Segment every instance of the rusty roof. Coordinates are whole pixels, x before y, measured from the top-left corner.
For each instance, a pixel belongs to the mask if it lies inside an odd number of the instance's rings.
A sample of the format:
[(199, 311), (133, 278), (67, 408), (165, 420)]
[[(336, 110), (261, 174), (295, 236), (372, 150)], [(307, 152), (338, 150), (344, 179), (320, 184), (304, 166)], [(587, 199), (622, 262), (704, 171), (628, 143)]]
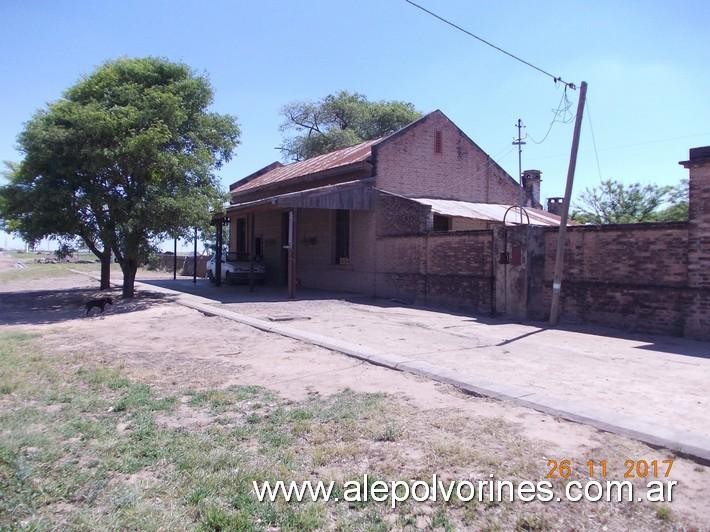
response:
[[(407, 198), (424, 205), (429, 205), (434, 213), (450, 216), (500, 222), (506, 221), (506, 225), (518, 225), (517, 221), (520, 216), (520, 210), (510, 205), (489, 203), (478, 203), (453, 200), (447, 200), (428, 198)], [(529, 207), (522, 207), (527, 215), (524, 220), (531, 225), (559, 226), (561, 220), (559, 216), (540, 209)]]
[(337, 150), (329, 153), (286, 165), (276, 165), (272, 162), (271, 169), (267, 167), (233, 184), (230, 188), (231, 193), (239, 193), (254, 190), (268, 185), (286, 182), (300, 178), (304, 176), (348, 166), (352, 164), (366, 161), (371, 155), (371, 147), (383, 139), (379, 138), (361, 143), (350, 147)]

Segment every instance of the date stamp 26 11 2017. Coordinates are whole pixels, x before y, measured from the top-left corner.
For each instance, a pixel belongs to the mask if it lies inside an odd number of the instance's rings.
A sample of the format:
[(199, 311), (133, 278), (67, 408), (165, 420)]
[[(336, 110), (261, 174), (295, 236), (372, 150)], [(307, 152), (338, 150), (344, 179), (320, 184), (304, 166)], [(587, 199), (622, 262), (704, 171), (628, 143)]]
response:
[[(606, 459), (594, 460), (588, 460), (580, 466), (569, 459), (556, 460), (550, 458), (547, 462), (548, 470), (545, 478), (552, 479), (568, 479), (581, 469), (585, 473), (591, 478), (607, 478), (611, 469), (610, 465)], [(626, 459), (623, 463), (623, 471), (619, 471), (624, 479), (669, 478), (675, 460), (671, 459), (654, 459), (650, 460), (642, 459)]]

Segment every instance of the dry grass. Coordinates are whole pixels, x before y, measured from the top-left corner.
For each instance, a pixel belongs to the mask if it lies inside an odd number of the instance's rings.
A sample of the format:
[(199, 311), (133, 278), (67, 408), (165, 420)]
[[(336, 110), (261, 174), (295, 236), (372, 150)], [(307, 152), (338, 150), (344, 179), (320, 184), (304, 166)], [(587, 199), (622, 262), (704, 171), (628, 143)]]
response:
[[(372, 480), (429, 479), (434, 472), (443, 479), (484, 479), (494, 471), (497, 478), (517, 480), (542, 478), (546, 471), (539, 445), (522, 437), (517, 427), (499, 419), (467, 417), (447, 410), (422, 412), (391, 395), (345, 391), (327, 398), (317, 397), (298, 402), (286, 401), (273, 392), (257, 386), (234, 386), (223, 389), (192, 390), (181, 387), (167, 395), (148, 383), (135, 382), (116, 370), (97, 363), (91, 354), (61, 355), (40, 349), (41, 339), (20, 333), (0, 333), (0, 514), (0, 528), (143, 529), (262, 530), (276, 527), (282, 530), (379, 530), (416, 528), (498, 530), (660, 530), (683, 526), (667, 508), (643, 504), (539, 503), (404, 503), (394, 510), (381, 503), (259, 503), (251, 490), (251, 480), (343, 480), (361, 478), (366, 472)], [(604, 450), (610, 459), (625, 452), (621, 446)]]
[[(54, 258), (54, 255), (48, 254), (39, 255), (34, 253), (4, 252), (1, 259), (6, 263), (12, 263), (11, 267), (0, 269), (0, 282), (24, 281), (35, 280), (71, 275), (70, 269), (88, 272), (99, 271), (100, 267), (93, 255), (85, 255), (77, 256), (75, 262), (65, 262), (54, 264), (43, 264), (35, 261), (41, 258)], [(119, 273), (121, 268), (115, 262), (112, 266), (112, 272)], [(16, 263), (22, 264), (22, 268), (14, 267)]]

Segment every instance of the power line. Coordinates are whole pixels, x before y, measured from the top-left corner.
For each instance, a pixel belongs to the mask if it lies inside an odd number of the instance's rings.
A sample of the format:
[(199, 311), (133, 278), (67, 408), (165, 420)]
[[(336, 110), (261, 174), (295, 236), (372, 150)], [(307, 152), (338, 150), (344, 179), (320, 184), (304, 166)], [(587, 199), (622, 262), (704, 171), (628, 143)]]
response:
[(507, 157), (513, 152), (514, 148), (514, 146), (506, 146), (506, 148), (502, 150), (500, 150), (499, 154), (496, 155), (490, 158), (494, 161), (498, 161), (502, 160)]
[(454, 28), (501, 52), (518, 61), (552, 78), (555, 83), (559, 82), (564, 84), (565, 88), (576, 89), (576, 85), (565, 81), (559, 76), (555, 76), (547, 71), (507, 51), (484, 39), (433, 12), (410, 0), (405, 0), (406, 2)]
[[(688, 135), (656, 139), (635, 143), (605, 147), (599, 150), (601, 153), (622, 149), (628, 149), (657, 144), (665, 144), (671, 146), (671, 142), (679, 140), (710, 136), (710, 132), (705, 133), (699, 133)], [(568, 153), (561, 153), (553, 155), (549, 155), (537, 158), (537, 160), (545, 160), (563, 157), (568, 155)]]
[[(567, 87), (565, 87), (562, 96), (558, 105), (554, 112), (554, 114), (547, 131), (542, 139), (538, 141), (530, 134), (530, 138), (534, 144), (542, 144), (548, 137), (555, 123), (560, 123), (567, 124), (574, 120), (575, 116), (568, 112), (572, 106), (572, 102), (567, 97)], [(557, 120), (561, 113), (563, 117), (561, 120)]]
[(599, 160), (598, 152), (596, 144), (594, 131), (592, 121), (590, 109), (589, 104), (589, 97), (585, 101), (585, 105), (587, 110), (587, 114), (588, 122), (590, 128), (592, 140), (593, 147), (595, 155), (596, 163), (600, 182), (603, 181), (602, 173)]

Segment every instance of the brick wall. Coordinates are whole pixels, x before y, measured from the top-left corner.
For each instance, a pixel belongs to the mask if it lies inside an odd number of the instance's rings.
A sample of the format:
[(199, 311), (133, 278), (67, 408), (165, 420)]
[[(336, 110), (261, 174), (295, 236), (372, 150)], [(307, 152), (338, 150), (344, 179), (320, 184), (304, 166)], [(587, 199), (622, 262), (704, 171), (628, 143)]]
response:
[(375, 206), (377, 230), (377, 236), (391, 236), (424, 233), (431, 225), (431, 207), (403, 198), (387, 194), (377, 193)]
[[(521, 203), (524, 199), (522, 188), (482, 150), (476, 145), (441, 112), (434, 112), (416, 124), (373, 148), (375, 159), (376, 185), (380, 190), (413, 197), (428, 197), (466, 201), (510, 204)], [(436, 153), (435, 149), (437, 132), (441, 132), (441, 153)]]
[(297, 254), (297, 277), (299, 285), (303, 287), (338, 291), (355, 292), (374, 295), (374, 211), (350, 210), (350, 257), (349, 264), (341, 265), (334, 263), (334, 249), (335, 211), (323, 209), (298, 209)]
[[(281, 219), (282, 211), (259, 211), (254, 214), (254, 238), (262, 238), (263, 258), (266, 274), (266, 282), (273, 284), (285, 284), (285, 273), (283, 265), (282, 251), (283, 247), (288, 243), (282, 240), (281, 229)], [(233, 222), (231, 234), (236, 233), (236, 226)], [(232, 250), (237, 249), (232, 241)]]
[[(561, 304), (563, 320), (604, 324), (628, 330), (682, 335), (684, 329), (691, 289), (688, 285), (688, 224), (683, 222), (668, 223), (569, 227), (565, 252)], [(544, 241), (544, 308), (549, 309), (558, 230), (546, 230)]]
[(692, 337), (710, 339), (710, 147), (690, 149), (690, 160), (682, 163), (689, 171), (689, 197), (688, 282), (692, 290), (689, 302), (689, 310), (685, 334)]
[(378, 237), (376, 245), (377, 254), (376, 271), (376, 296), (401, 299), (413, 303), (460, 309), (481, 313), (489, 313), (492, 308), (492, 292), (491, 249), (492, 234), (490, 231), (433, 233), (405, 236)]
[(481, 230), (492, 229), (501, 224), (489, 221), (460, 217), (451, 217), (451, 230), (457, 231), (476, 230)]
[[(299, 287), (346, 291), (374, 294), (374, 246), (375, 216), (373, 211), (351, 211), (350, 264), (344, 265), (334, 265), (334, 211), (325, 209), (298, 209), (296, 241), (297, 267), (296, 277)], [(270, 284), (285, 284), (286, 270), (283, 247), (288, 243), (282, 236), (282, 216), (287, 210), (258, 210), (254, 215), (254, 237), (262, 239), (264, 264), (266, 269), (266, 281)], [(235, 229), (231, 233), (230, 249), (236, 249)], [(235, 221), (238, 216), (247, 216), (233, 214), (232, 228), (236, 228)]]

